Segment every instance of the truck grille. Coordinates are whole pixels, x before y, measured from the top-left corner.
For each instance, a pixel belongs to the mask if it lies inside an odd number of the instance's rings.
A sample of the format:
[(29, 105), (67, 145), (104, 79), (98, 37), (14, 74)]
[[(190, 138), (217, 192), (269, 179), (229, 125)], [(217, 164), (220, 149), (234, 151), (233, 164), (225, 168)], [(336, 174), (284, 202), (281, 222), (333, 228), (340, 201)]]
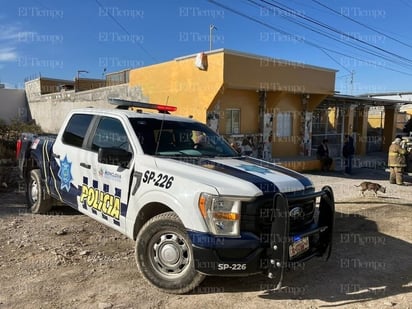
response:
[[(242, 204), (241, 219), (240, 228), (241, 232), (251, 232), (261, 238), (261, 242), (269, 244), (270, 232), (271, 232), (273, 205), (273, 194), (267, 194), (255, 200), (255, 201)], [(296, 198), (295, 195), (289, 203), (290, 229), (290, 233), (293, 234), (304, 230), (313, 223), (316, 203), (316, 199), (312, 196), (305, 198), (303, 193), (302, 198)], [(294, 215), (291, 215), (291, 210)]]

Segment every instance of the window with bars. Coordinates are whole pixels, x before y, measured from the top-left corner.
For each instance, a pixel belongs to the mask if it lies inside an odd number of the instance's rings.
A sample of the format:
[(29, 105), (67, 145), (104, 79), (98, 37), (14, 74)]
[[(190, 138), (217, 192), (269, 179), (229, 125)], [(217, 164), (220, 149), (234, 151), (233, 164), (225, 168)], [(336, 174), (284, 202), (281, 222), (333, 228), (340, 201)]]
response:
[(225, 120), (226, 134), (239, 134), (240, 132), (240, 109), (226, 109), (225, 112)]

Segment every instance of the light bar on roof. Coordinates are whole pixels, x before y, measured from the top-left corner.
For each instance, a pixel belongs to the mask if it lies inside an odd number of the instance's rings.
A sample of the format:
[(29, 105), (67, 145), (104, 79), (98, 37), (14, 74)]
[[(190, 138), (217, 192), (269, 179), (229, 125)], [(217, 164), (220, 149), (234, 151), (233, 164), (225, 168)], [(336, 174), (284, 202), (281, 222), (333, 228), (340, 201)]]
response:
[(156, 109), (160, 112), (173, 112), (177, 110), (177, 107), (173, 106), (161, 105), (156, 105)]
[(108, 99), (110, 104), (117, 105), (117, 108), (122, 109), (128, 109), (129, 107), (133, 107), (151, 109), (155, 109), (159, 111), (160, 112), (165, 113), (172, 112), (177, 110), (177, 107), (173, 106), (164, 105), (148, 103), (144, 102), (127, 100), (115, 98), (110, 98)]

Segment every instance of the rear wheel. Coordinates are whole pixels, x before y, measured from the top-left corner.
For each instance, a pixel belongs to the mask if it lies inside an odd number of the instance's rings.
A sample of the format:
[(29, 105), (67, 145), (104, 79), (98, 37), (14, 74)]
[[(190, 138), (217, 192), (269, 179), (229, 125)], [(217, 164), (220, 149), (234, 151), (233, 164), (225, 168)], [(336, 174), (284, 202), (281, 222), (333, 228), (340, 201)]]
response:
[(52, 207), (52, 198), (45, 193), (45, 188), (43, 187), (43, 183), (41, 178), (40, 169), (34, 169), (30, 171), (29, 176), (27, 183), (26, 193), (27, 197), (28, 206), (32, 213), (39, 214), (43, 214), (48, 212)]
[(188, 292), (198, 286), (203, 280), (205, 276), (195, 270), (192, 244), (183, 225), (176, 214), (172, 212), (166, 212), (158, 215), (149, 220), (142, 228), (139, 233), (136, 240), (136, 259), (138, 267), (144, 276), (151, 284), (168, 293), (181, 294)]

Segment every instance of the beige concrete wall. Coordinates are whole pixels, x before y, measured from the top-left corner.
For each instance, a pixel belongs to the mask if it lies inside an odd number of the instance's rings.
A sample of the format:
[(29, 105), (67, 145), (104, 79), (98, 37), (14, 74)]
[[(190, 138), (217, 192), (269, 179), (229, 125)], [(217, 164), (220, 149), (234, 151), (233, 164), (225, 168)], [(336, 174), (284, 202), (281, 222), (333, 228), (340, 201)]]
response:
[(38, 79), (35, 79), (25, 82), (25, 88), (27, 100), (30, 102), (31, 100), (35, 100), (36, 98), (40, 97), (42, 93), (41, 90), (41, 85), (40, 78), (36, 78)]
[(63, 121), (71, 110), (77, 108), (93, 107), (100, 108), (112, 108), (116, 107), (108, 103), (108, 98), (118, 98), (130, 100), (146, 101), (138, 87), (131, 87), (127, 84), (120, 85), (80, 92), (68, 91), (64, 91), (56, 93), (43, 95), (30, 93), (30, 87), (37, 88), (32, 83), (28, 84), (27, 94), (29, 106), (32, 116), (36, 123), (41, 126), (42, 130), (48, 133), (57, 133), (59, 130)]

